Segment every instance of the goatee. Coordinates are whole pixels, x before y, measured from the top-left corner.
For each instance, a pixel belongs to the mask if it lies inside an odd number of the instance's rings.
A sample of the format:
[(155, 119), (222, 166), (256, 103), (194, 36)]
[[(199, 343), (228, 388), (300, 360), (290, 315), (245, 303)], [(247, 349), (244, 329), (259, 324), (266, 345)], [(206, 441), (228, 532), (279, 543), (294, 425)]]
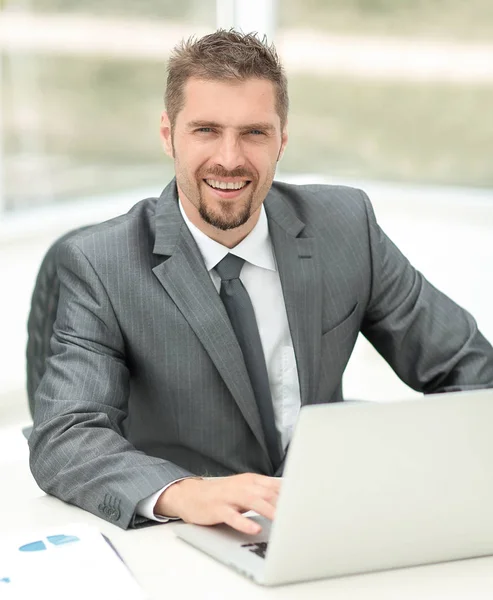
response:
[[(225, 210), (223, 214), (216, 214), (209, 210), (201, 195), (198, 209), (200, 215), (205, 222), (218, 229), (225, 231), (237, 228), (245, 224), (251, 216), (252, 197), (250, 197), (246, 204), (241, 207), (241, 211), (236, 214), (228, 206)], [(228, 217), (228, 212), (232, 213)]]

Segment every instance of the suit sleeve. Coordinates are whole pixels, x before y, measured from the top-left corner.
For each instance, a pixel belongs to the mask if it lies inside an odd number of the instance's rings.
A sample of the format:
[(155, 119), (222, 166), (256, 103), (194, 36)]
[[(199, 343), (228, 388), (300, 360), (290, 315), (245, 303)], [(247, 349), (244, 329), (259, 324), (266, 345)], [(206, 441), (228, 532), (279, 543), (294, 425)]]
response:
[(445, 392), (493, 387), (493, 347), (478, 330), (476, 322), (470, 314), (430, 284), (420, 272), (415, 269), (379, 227), (366, 194), (364, 198), (367, 210), (371, 267), (371, 293), (362, 327), (362, 332), (403, 381), (415, 390), (427, 393)]
[(95, 514), (125, 528), (143, 524), (144, 518), (135, 513), (138, 502), (175, 480), (191, 476), (189, 472), (172, 463), (136, 450), (124, 437), (125, 420), (128, 412), (129, 374), (125, 359), (125, 343), (109, 298), (97, 274), (84, 253), (70, 240), (60, 246), (58, 256), (60, 287), (60, 296), (52, 343), (53, 356), (47, 361), (47, 369), (35, 396), (34, 428), (29, 440), (31, 470), (39, 486), (46, 492)]

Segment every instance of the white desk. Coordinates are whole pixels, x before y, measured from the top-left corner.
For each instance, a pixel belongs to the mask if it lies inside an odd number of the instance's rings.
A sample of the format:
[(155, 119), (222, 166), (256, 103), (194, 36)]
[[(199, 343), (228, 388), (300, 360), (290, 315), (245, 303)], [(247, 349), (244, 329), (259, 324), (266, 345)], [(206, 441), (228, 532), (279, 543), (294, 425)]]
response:
[(27, 446), (19, 427), (0, 430), (0, 464), (1, 472), (0, 505), (1, 515), (0, 534), (27, 528), (37, 529), (72, 522), (84, 522), (93, 524), (109, 537), (128, 565), (139, 583), (153, 600), (165, 598), (191, 598), (217, 600), (272, 599), (293, 600), (306, 599), (369, 600), (488, 599), (493, 598), (493, 557), (462, 561), (291, 585), (274, 588), (260, 587), (176, 538), (173, 531), (177, 524), (158, 525), (142, 529), (124, 531), (86, 512), (43, 494), (36, 485), (29, 472)]

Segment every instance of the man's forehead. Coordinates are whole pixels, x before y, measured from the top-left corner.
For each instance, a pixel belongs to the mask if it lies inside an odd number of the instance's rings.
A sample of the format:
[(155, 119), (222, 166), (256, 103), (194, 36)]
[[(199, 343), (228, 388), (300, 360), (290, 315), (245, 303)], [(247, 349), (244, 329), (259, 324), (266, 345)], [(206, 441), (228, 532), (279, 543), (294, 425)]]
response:
[(274, 84), (269, 80), (254, 78), (239, 81), (219, 80), (204, 80), (191, 77), (187, 82), (184, 89), (184, 100), (181, 112), (186, 122), (191, 121), (221, 121), (228, 117), (237, 117), (240, 122), (250, 123), (259, 122), (277, 124), (276, 98)]

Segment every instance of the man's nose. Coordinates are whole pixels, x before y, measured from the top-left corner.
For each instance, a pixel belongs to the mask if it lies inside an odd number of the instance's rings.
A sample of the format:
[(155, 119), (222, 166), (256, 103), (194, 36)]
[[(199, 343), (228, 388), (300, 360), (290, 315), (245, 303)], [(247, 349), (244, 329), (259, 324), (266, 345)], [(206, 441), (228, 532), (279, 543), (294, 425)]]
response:
[(237, 135), (225, 133), (220, 139), (218, 143), (216, 158), (216, 163), (220, 165), (226, 170), (231, 171), (244, 165), (244, 155), (241, 142)]

